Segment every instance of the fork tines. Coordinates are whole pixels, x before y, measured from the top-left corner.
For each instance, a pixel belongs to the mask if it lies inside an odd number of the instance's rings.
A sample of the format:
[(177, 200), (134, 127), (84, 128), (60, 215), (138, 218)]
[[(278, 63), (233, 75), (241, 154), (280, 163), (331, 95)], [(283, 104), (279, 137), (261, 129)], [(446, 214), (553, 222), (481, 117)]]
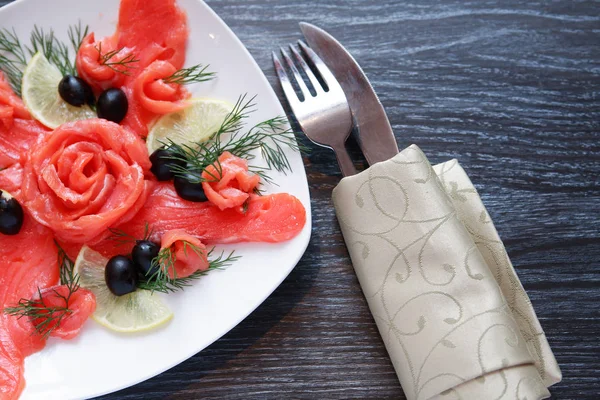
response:
[[(282, 47), (280, 50), (282, 57), (285, 62), (285, 68), (275, 52), (272, 53), (275, 69), (282, 86), (283, 91), (290, 102), (298, 100), (302, 102), (309, 96), (314, 97), (310, 89), (305, 82), (298, 68), (304, 73), (316, 95), (329, 91), (329, 88), (332, 82), (336, 82), (334, 77), (324, 63), (311, 48), (301, 41), (298, 41), (298, 45), (301, 50), (301, 54), (292, 43), (289, 46), (290, 53)], [(286, 67), (291, 71), (293, 76), (291, 81), (287, 72)], [(301, 97), (298, 95), (293, 86), (294, 84), (299, 88)], [(313, 65), (316, 73), (320, 75), (320, 80), (309, 65), (309, 63)]]

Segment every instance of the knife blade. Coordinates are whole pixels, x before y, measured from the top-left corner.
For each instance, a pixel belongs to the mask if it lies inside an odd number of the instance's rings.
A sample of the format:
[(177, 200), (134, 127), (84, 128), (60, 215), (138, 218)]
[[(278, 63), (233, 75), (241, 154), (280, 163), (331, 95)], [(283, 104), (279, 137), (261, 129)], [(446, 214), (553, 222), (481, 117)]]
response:
[(383, 107), (368, 79), (359, 65), (346, 49), (334, 38), (323, 30), (311, 24), (301, 22), (300, 27), (309, 45), (321, 58), (330, 69), (343, 89), (354, 117), (358, 131), (358, 143), (369, 165), (392, 158), (399, 152), (397, 143), (387, 116)]

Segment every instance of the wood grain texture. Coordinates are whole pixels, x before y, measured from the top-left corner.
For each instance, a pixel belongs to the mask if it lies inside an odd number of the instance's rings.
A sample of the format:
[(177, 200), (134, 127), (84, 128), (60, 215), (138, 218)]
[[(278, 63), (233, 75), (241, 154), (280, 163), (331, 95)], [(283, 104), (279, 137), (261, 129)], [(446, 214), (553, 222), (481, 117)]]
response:
[[(354, 1), (212, 0), (207, 1), (243, 41), (278, 92), (269, 55), (273, 49), (301, 38), (298, 22), (307, 21), (327, 29), (351, 51), (370, 78), (385, 107), (402, 148), (416, 142), (434, 163), (457, 157), (480, 192), (536, 310), (563, 371), (565, 380), (551, 389), (554, 399), (596, 399), (600, 397), (600, 178), (600, 2), (588, 0), (532, 0), (405, 0)], [(404, 398), (398, 382), (359, 287), (332, 209), (330, 194), (340, 177), (333, 153), (315, 147), (305, 159), (312, 196), (314, 229), (309, 249), (292, 274), (266, 302), (230, 333), (191, 359), (153, 379), (100, 399), (279, 399), (284, 397), (313, 399), (372, 398)], [(356, 146), (351, 146), (354, 157), (358, 157)]]

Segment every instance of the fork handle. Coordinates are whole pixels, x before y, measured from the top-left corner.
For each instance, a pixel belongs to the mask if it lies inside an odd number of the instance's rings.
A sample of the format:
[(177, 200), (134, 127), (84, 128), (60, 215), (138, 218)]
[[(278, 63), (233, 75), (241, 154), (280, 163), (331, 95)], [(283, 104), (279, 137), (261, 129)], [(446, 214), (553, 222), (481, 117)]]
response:
[(341, 143), (333, 148), (342, 174), (344, 177), (354, 175), (358, 172), (357, 171), (351, 158), (348, 152), (345, 147), (344, 143)]

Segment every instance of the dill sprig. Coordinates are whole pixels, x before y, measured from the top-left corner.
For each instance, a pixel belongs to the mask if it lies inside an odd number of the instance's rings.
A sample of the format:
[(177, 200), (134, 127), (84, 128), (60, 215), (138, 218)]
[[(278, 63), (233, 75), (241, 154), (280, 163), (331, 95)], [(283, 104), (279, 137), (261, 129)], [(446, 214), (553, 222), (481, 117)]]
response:
[[(154, 267), (149, 270), (155, 272), (150, 276), (137, 284), (139, 289), (168, 293), (182, 290), (189, 286), (195, 281), (211, 271), (216, 270), (223, 269), (239, 259), (241, 256), (235, 256), (233, 251), (227, 255), (223, 252), (217, 257), (211, 260), (214, 248), (210, 250), (206, 256), (209, 260), (209, 266), (207, 270), (201, 271), (197, 271), (186, 277), (178, 277), (175, 268), (176, 257), (172, 248), (165, 248), (160, 251), (158, 255), (153, 261)], [(193, 244), (183, 240), (184, 252), (187, 256), (187, 251), (193, 251), (197, 254), (203, 256), (204, 251)]]
[(291, 171), (291, 166), (285, 152), (285, 148), (290, 148), (295, 151), (300, 151), (301, 147), (296, 140), (293, 130), (286, 128), (288, 121), (286, 117), (279, 116), (274, 118), (258, 123), (247, 132), (238, 136), (234, 136), (223, 146), (224, 150), (242, 158), (253, 159), (252, 151), (259, 149), (269, 168), (274, 169), (280, 172)]
[(72, 47), (76, 55), (80, 48), (84, 38), (88, 35), (89, 31), (89, 26), (82, 27), (80, 20), (77, 25), (73, 25), (69, 26), (68, 32), (68, 36)]
[(69, 309), (69, 303), (72, 296), (80, 287), (78, 275), (74, 273), (74, 262), (67, 255), (60, 245), (55, 241), (58, 251), (58, 257), (60, 276), (60, 283), (67, 286), (68, 292), (66, 296), (61, 294), (55, 289), (53, 289), (54, 295), (64, 301), (64, 306), (51, 306), (46, 304), (42, 295), (40, 287), (37, 288), (38, 298), (32, 299), (20, 299), (18, 303), (15, 307), (8, 307), (4, 309), (4, 313), (19, 318), (28, 317), (32, 321), (36, 333), (46, 338), (51, 334), (53, 330), (60, 326), (63, 319), (73, 313), (73, 310)]
[(61, 295), (58, 291), (53, 290), (54, 294), (64, 301), (65, 306), (50, 306), (46, 304), (42, 296), (41, 290), (38, 287), (38, 293), (39, 299), (20, 299), (16, 307), (8, 307), (3, 310), (8, 315), (19, 318), (27, 317), (31, 319), (34, 325), (35, 332), (45, 338), (49, 336), (53, 330), (60, 326), (62, 320), (74, 312), (68, 306), (70, 299), (73, 294), (79, 287), (74, 290), (69, 290), (67, 296)]
[[(135, 243), (139, 240), (135, 237), (122, 230), (114, 228), (110, 228), (108, 229), (111, 234), (107, 239), (117, 242), (119, 246), (127, 244)], [(140, 240), (148, 240), (152, 236), (153, 232), (146, 220), (144, 230), (144, 237)]]
[(53, 29), (46, 31), (36, 25), (30, 36), (31, 47), (27, 48), (31, 56), (40, 51), (45, 57), (47, 59), (58, 68), (62, 75), (76, 75), (76, 70), (74, 65), (70, 58), (69, 47), (64, 43), (58, 40), (56, 37)]
[[(15, 30), (0, 29), (0, 69), (5, 73), (12, 88), (18, 95), (21, 95), (21, 84), (23, 73), (29, 58), (39, 51), (53, 64), (56, 66), (63, 75), (76, 75), (76, 70), (75, 61), (71, 57), (69, 46), (57, 39), (53, 30), (46, 31), (42, 28), (35, 25), (30, 37), (30, 42), (29, 46), (22, 44), (16, 34)], [(81, 22), (76, 25), (69, 26), (68, 35), (71, 46), (76, 54), (80, 46), (83, 39), (87, 34), (89, 30), (88, 26), (82, 27)]]
[(23, 71), (27, 63), (26, 53), (24, 48), (16, 34), (15, 30), (10, 31), (5, 28), (0, 29), (0, 68), (5, 74), (13, 90), (19, 95), (21, 94), (21, 84)]
[(101, 41), (95, 49), (98, 51), (98, 61), (100, 64), (108, 67), (114, 71), (126, 75), (130, 75), (129, 70), (137, 67), (130, 65), (139, 62), (139, 59), (136, 59), (134, 54), (131, 53), (122, 58), (117, 58), (117, 56), (124, 48), (124, 47), (102, 54), (102, 45)]
[(166, 83), (171, 83), (183, 85), (187, 85), (189, 84), (203, 82), (211, 80), (215, 77), (216, 73), (212, 72), (205, 72), (209, 66), (204, 66), (201, 64), (199, 64), (188, 68), (184, 68), (179, 70), (175, 72), (170, 76), (162, 80)]
[(64, 250), (55, 239), (55, 244), (58, 250), (58, 259), (60, 279), (60, 283), (63, 285), (67, 285), (77, 280), (77, 276), (74, 272), (74, 268), (75, 264), (68, 256)]
[[(198, 182), (204, 181), (199, 176), (210, 164), (219, 167), (218, 158), (223, 152), (227, 151), (236, 156), (250, 160), (255, 159), (254, 151), (259, 150), (268, 167), (249, 166), (251, 171), (261, 176), (262, 180), (268, 182), (273, 182), (267, 171), (274, 170), (284, 173), (292, 169), (286, 154), (286, 147), (296, 151), (305, 150), (296, 140), (294, 131), (288, 128), (287, 118), (283, 116), (276, 117), (259, 123), (244, 132), (244, 122), (255, 109), (254, 97), (248, 99), (246, 94), (238, 98), (232, 110), (226, 117), (210, 141), (206, 142), (187, 144), (178, 144), (171, 141), (163, 143), (174, 154), (171, 158), (185, 162), (183, 167), (178, 165), (172, 167), (176, 174), (183, 177), (198, 176)], [(219, 176), (210, 179), (218, 180)]]

